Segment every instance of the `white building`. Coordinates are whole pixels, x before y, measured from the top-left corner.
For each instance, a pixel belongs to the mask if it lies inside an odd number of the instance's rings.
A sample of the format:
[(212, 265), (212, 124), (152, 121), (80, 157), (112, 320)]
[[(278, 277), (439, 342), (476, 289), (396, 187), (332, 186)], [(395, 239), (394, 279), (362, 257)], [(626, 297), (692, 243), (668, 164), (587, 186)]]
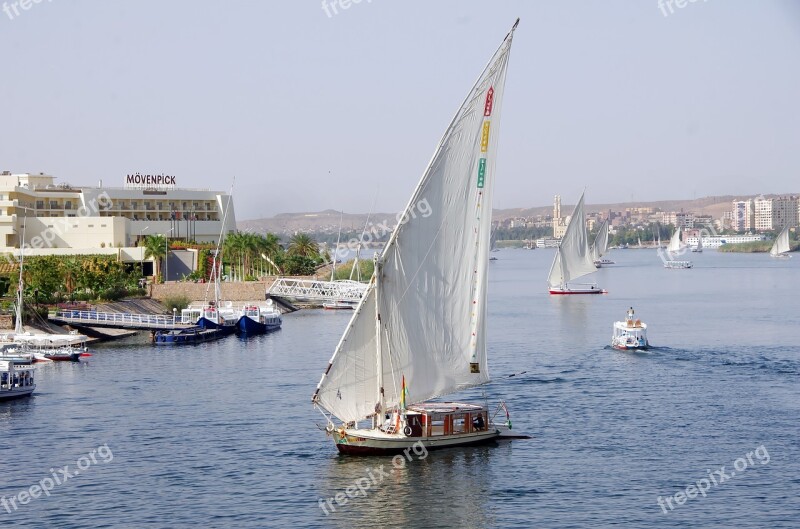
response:
[(769, 231), (773, 230), (773, 208), (772, 210), (773, 203), (772, 199), (763, 198), (763, 195), (754, 199), (755, 219), (755, 231)]
[(141, 261), (143, 249), (136, 244), (143, 236), (161, 234), (172, 240), (194, 240), (198, 242), (216, 242), (224, 228), (225, 234), (236, 232), (235, 215), (230, 195), (224, 192), (175, 188), (175, 177), (160, 175), (129, 175), (125, 187), (81, 187), (55, 183), (51, 175), (13, 174), (7, 171), (0, 174), (0, 252), (18, 253), (19, 245), (24, 244), (26, 254), (113, 254), (125, 261)]
[[(704, 248), (716, 248), (724, 244), (738, 244), (766, 240), (766, 235), (756, 235), (749, 234), (745, 235), (733, 235), (711, 236), (703, 236), (702, 239)], [(685, 243), (691, 247), (697, 246), (698, 238), (697, 236), (691, 236), (686, 238)]]
[(766, 198), (759, 196), (754, 200), (755, 208), (755, 227), (756, 231), (777, 231), (782, 229), (787, 225), (793, 227), (798, 225), (798, 197), (794, 196), (790, 196), (773, 198)]
[(569, 220), (564, 218), (561, 215), (561, 199), (560, 195), (555, 195), (554, 199), (553, 220), (553, 237), (557, 239), (563, 238)]
[(732, 203), (731, 220), (731, 229), (740, 232), (751, 231), (755, 230), (755, 215), (754, 202), (751, 198), (746, 200), (738, 201), (734, 200)]

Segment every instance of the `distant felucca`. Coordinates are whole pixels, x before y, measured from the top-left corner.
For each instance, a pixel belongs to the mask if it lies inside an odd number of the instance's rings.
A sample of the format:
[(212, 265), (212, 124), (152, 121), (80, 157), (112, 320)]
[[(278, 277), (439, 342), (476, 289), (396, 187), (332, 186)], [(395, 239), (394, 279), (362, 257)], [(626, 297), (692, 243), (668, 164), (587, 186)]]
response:
[(778, 258), (791, 258), (788, 252), (790, 251), (789, 234), (789, 225), (786, 225), (782, 230), (776, 239), (770, 251), (771, 257)]
[(585, 226), (584, 201), (584, 194), (582, 194), (573, 212), (562, 239), (557, 249), (548, 279), (549, 293), (555, 295), (578, 294), (598, 294), (607, 293), (592, 283), (574, 283), (574, 281), (596, 271), (594, 260), (588, 242), (588, 237)]

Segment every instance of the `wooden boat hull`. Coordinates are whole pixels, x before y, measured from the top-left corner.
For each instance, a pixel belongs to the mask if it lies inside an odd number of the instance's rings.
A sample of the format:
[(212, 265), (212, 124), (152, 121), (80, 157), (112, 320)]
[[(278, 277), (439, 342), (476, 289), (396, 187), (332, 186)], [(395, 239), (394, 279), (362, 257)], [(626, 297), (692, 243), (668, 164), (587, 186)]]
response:
[(337, 448), (341, 454), (354, 455), (390, 455), (399, 454), (412, 449), (420, 443), (428, 450), (480, 445), (492, 442), (501, 436), (501, 432), (495, 428), (485, 431), (444, 436), (420, 437), (390, 436), (386, 435), (378, 436), (372, 436), (362, 430), (335, 430), (332, 435)]

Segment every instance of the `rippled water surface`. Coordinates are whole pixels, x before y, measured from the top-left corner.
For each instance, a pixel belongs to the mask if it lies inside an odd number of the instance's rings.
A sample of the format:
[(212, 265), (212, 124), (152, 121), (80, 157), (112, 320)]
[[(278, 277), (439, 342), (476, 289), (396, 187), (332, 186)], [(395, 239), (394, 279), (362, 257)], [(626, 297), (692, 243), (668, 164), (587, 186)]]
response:
[[(664, 270), (653, 250), (616, 250), (610, 257), (619, 263), (594, 275), (609, 294), (600, 296), (549, 297), (544, 284), (553, 250), (502, 250), (490, 267), (490, 364), (494, 381), (484, 389), (491, 405), (501, 398), (509, 402), (514, 430), (534, 436), (529, 440), (415, 456), (401, 468), (387, 458), (342, 458), (316, 424), (324, 422), (309, 400), (350, 314), (308, 310), (285, 316), (283, 330), (244, 342), (232, 337), (217, 343), (177, 349), (151, 347), (144, 339), (98, 346), (88, 363), (43, 365), (38, 371), (38, 391), (32, 399), (0, 404), (0, 492), (7, 501), (67, 466), (73, 477), (15, 509), (0, 504), (0, 526), (79, 528), (124, 527), (639, 527), (796, 527), (800, 516), (800, 442), (798, 438), (800, 419), (800, 258), (777, 262), (764, 255), (692, 254), (693, 270)], [(630, 304), (650, 327), (649, 338), (657, 347), (650, 353), (623, 353), (608, 348), (612, 322), (621, 318)], [(747, 468), (679, 506), (672, 495), (722, 469), (730, 475), (738, 457)], [(660, 508), (657, 497), (671, 497), (674, 510)], [(459, 397), (483, 398), (481, 389)]]

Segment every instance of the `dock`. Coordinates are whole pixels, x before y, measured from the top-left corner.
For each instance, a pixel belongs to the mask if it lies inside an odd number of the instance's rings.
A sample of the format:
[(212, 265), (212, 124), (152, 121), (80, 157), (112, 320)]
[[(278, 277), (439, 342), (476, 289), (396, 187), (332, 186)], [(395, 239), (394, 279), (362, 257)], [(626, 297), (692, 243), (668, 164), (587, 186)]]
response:
[(147, 331), (181, 329), (187, 329), (196, 326), (192, 323), (182, 323), (179, 316), (112, 312), (104, 312), (81, 310), (66, 310), (60, 309), (49, 315), (49, 322), (60, 325), (69, 325), (76, 328), (87, 327), (105, 327)]

